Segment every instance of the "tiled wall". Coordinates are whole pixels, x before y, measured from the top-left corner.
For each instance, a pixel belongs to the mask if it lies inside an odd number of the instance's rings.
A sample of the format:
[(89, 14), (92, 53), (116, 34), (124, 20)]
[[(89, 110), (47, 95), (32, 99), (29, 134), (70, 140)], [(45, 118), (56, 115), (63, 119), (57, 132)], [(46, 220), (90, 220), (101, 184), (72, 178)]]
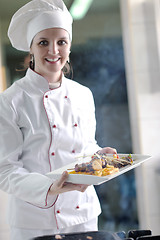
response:
[(127, 77), (128, 93), (130, 109), (130, 116), (132, 131), (133, 148), (135, 153), (148, 154), (154, 156), (149, 162), (144, 164), (136, 170), (136, 177), (139, 212), (140, 228), (152, 229), (154, 234), (160, 234), (160, 209), (159, 205), (160, 189), (159, 181), (160, 175), (157, 174), (157, 170), (160, 166), (160, 159), (159, 155), (160, 149), (159, 145), (160, 143), (159, 139), (160, 129), (160, 79), (159, 50), (159, 44), (157, 34), (157, 30), (160, 26), (158, 20), (160, 12), (160, 1), (158, 0), (130, 0), (126, 1), (121, 1), (121, 5), (123, 29), (123, 36), (125, 52), (125, 56)]

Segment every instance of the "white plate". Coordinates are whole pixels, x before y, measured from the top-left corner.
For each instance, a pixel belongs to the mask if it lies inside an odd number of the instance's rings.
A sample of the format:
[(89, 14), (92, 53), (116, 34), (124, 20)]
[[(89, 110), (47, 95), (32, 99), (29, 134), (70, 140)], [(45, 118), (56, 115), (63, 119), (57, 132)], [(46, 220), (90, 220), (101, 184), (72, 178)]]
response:
[[(150, 158), (152, 157), (148, 155), (132, 154), (131, 153), (133, 160), (133, 164), (120, 168), (119, 172), (109, 175), (100, 177), (98, 176), (78, 174), (70, 174), (68, 178), (67, 182), (70, 182), (78, 184), (79, 184), (98, 185), (110, 180), (124, 173), (129, 171), (129, 170), (133, 169), (141, 164)], [(80, 158), (76, 161), (70, 164), (51, 172), (47, 173), (46, 175), (51, 178), (54, 179), (59, 179), (62, 173), (67, 170), (69, 172), (67, 169), (71, 169), (74, 168), (75, 164), (86, 163), (84, 162), (88, 162), (92, 159), (89, 157)], [(118, 154), (119, 158), (124, 157), (130, 155), (128, 154)], [(109, 154), (108, 154), (108, 156), (114, 156)]]

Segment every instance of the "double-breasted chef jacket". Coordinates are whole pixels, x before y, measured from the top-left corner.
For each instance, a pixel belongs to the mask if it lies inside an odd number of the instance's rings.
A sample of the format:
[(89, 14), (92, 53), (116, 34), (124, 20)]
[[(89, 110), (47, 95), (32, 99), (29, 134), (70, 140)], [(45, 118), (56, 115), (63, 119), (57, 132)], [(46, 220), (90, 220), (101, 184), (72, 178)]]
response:
[(28, 69), (24, 78), (17, 81), (10, 87), (0, 95), (0, 189), (9, 194), (9, 200), (8, 219), (9, 223), (12, 227), (36, 229), (57, 229), (64, 228), (83, 223), (99, 215), (101, 211), (99, 201), (93, 186), (89, 186), (84, 193), (73, 191), (60, 194), (52, 197), (48, 195), (49, 188), (55, 180), (47, 177), (47, 173), (75, 161), (75, 156), (93, 153), (100, 149), (95, 140), (95, 127), (96, 127), (94, 102), (91, 91), (86, 87), (72, 80), (68, 79), (63, 76), (61, 86), (53, 90), (49, 89), (48, 81), (30, 69)]

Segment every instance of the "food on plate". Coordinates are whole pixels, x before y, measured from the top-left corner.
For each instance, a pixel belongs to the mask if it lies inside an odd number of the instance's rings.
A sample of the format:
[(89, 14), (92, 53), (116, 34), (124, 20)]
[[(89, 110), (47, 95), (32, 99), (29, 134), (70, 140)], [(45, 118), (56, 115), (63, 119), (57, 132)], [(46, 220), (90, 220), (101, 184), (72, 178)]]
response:
[(94, 238), (91, 236), (87, 236), (86, 239), (92, 240)]
[(127, 156), (123, 157), (119, 157), (118, 154), (114, 154), (113, 156), (109, 156), (106, 154), (95, 153), (95, 154), (91, 156), (91, 160), (89, 162), (78, 164), (76, 164), (73, 170), (74, 171), (70, 171), (69, 174), (84, 174), (100, 176), (104, 176), (112, 174), (119, 171), (119, 169), (125, 166), (134, 164), (133, 163), (133, 160), (131, 154), (130, 154)]
[(62, 239), (66, 236), (65, 235), (61, 236), (63, 235), (56, 234), (55, 237), (55, 239)]
[(62, 236), (60, 235), (55, 235), (55, 239), (62, 239)]

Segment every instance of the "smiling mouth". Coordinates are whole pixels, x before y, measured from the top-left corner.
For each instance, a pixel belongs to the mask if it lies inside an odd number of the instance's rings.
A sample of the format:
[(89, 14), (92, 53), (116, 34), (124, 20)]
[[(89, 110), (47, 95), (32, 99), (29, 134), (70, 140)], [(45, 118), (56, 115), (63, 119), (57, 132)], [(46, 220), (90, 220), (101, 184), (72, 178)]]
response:
[(60, 59), (60, 58), (48, 59), (50, 58), (45, 58), (46, 61), (50, 63), (55, 63), (59, 61)]

